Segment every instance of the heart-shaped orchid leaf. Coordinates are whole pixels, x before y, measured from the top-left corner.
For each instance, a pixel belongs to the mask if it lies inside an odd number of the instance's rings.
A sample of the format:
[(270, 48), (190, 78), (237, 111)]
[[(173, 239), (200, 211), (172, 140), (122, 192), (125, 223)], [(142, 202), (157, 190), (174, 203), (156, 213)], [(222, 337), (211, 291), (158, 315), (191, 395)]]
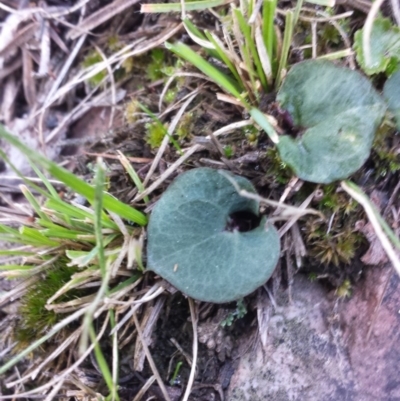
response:
[(367, 79), (359, 73), (346, 68), (337, 66), (330, 61), (312, 60), (296, 64), (289, 72), (277, 96), (280, 107), (288, 112), (293, 120), (295, 130), (297, 129), (297, 138), (287, 135), (281, 137), (277, 146), (282, 160), (291, 167), (299, 178), (307, 181), (326, 184), (341, 179), (345, 179), (361, 167), (369, 156), (375, 132), (385, 114), (385, 104)]
[(386, 102), (387, 100), (388, 107), (390, 111), (394, 115), (396, 122), (396, 126), (399, 131), (400, 129), (400, 70), (394, 73), (386, 82), (384, 86), (384, 90), (383, 91)]
[[(147, 262), (148, 268), (158, 274), (184, 293), (197, 300), (220, 303), (233, 301), (249, 294), (269, 279), (277, 263), (280, 252), (280, 242), (276, 229), (263, 218), (259, 219), (259, 205), (257, 201), (240, 196), (232, 181), (241, 189), (255, 193), (254, 187), (247, 179), (224, 172), (207, 168), (197, 168), (182, 174), (167, 189), (155, 206), (150, 218), (148, 229)], [(248, 225), (245, 230), (241, 227), (244, 223)], [(253, 229), (255, 218), (257, 222)]]
[(387, 18), (375, 18), (373, 24), (371, 33), (369, 39), (369, 56), (366, 60), (365, 49), (363, 42), (363, 31), (365, 28), (356, 32), (354, 38), (354, 46), (358, 63), (368, 76), (382, 72), (391, 72), (396, 64), (400, 62), (400, 28), (392, 24), (391, 20)]

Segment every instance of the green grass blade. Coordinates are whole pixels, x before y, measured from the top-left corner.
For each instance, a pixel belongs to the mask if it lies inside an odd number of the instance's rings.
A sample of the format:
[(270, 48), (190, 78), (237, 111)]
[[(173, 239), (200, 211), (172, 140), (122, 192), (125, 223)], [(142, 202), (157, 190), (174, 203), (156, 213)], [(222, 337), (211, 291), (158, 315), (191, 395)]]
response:
[(0, 265), (0, 270), (15, 271), (15, 270), (20, 271), (18, 270), (24, 271), (28, 271), (35, 267), (36, 266), (28, 265), (20, 265), (22, 264), (14, 265), (9, 264), (7, 265)]
[(49, 217), (44, 213), (42, 211), (41, 207), (34, 196), (33, 195), (28, 188), (24, 185), (20, 185), (20, 189), (23, 194), (30, 204), (36, 213), (41, 219), (45, 220), (50, 221)]
[(276, 77), (275, 86), (276, 90), (278, 90), (280, 86), (282, 80), (282, 76), (283, 70), (287, 68), (287, 62), (293, 35), (293, 11), (287, 11), (285, 22), (285, 28), (281, 55), (278, 70)]
[[(182, 9), (180, 1), (176, 3), (169, 3), (157, 4), (153, 3), (141, 5), (141, 13), (160, 13), (181, 12)], [(202, 10), (206, 10), (210, 8), (217, 7), (231, 2), (231, 0), (204, 0), (202, 1), (197, 1), (185, 2), (185, 10), (188, 11)]]
[(215, 52), (215, 47), (211, 42), (207, 40), (207, 38), (204, 33), (199, 30), (188, 18), (186, 18), (182, 21), (186, 30), (186, 31), (193, 41), (203, 47), (208, 53), (214, 57), (218, 57), (218, 53)]
[(113, 379), (110, 370), (103, 353), (101, 349), (97, 340), (95, 332), (92, 324), (90, 324), (89, 332), (91, 340), (94, 345), (94, 352), (96, 360), (106, 384), (110, 392), (110, 394), (114, 395), (115, 399), (118, 401), (119, 397), (117, 391), (117, 384), (113, 382)]
[[(254, 35), (252, 33), (252, 27), (248, 24), (243, 15), (239, 9), (235, 9), (234, 12), (239, 24), (239, 26), (245, 39), (245, 53), (248, 59), (246, 62), (248, 68), (252, 69), (248, 71), (251, 72), (259, 78), (264, 91), (268, 91), (268, 86), (266, 78), (261, 63), (256, 47)], [(257, 74), (254, 73), (253, 62), (256, 68)], [(253, 92), (256, 93), (258, 89), (254, 86)]]
[(263, 20), (262, 25), (262, 34), (269, 58), (272, 64), (275, 57), (274, 51), (275, 47), (275, 43), (276, 39), (275, 38), (274, 23), (275, 13), (277, 4), (277, 0), (266, 0), (263, 5), (263, 12), (262, 16)]
[[(119, 157), (118, 155), (119, 160), (125, 169), (137, 188), (139, 194), (143, 192), (145, 189), (143, 184), (141, 180), (129, 161), (126, 157), (122, 152), (118, 151)], [(143, 199), (145, 203), (149, 203), (149, 197), (145, 196)]]
[(22, 251), (18, 249), (11, 249), (9, 250), (0, 250), (0, 256), (21, 256), (19, 257), (26, 256), (30, 256), (38, 254), (36, 253), (38, 252), (34, 252)]
[(106, 275), (106, 265), (103, 240), (102, 225), (103, 198), (104, 193), (103, 189), (105, 181), (105, 171), (102, 160), (98, 160), (97, 165), (95, 180), (96, 185), (95, 188), (95, 200), (94, 204), (95, 216), (95, 226), (96, 246), (98, 251), (97, 256), (99, 266), (103, 280)]
[[(118, 339), (118, 331), (114, 331), (112, 335), (112, 381), (113, 385), (111, 393), (112, 401), (118, 399), (117, 386), (118, 381), (119, 365)], [(110, 326), (112, 331), (116, 326), (114, 310), (110, 310)]]
[(50, 195), (54, 198), (59, 198), (58, 192), (57, 192), (53, 186), (41, 171), (32, 163), (31, 162), (31, 167), (42, 181), (45, 186), (49, 192)]
[(114, 294), (123, 289), (127, 287), (135, 282), (140, 278), (142, 277), (142, 274), (138, 272), (135, 272), (130, 278), (117, 285), (117, 286), (110, 290), (109, 295), (110, 295)]
[(295, 28), (297, 24), (300, 14), (301, 9), (303, 5), (304, 0), (297, 0), (297, 1), (294, 13), (293, 28)]
[(334, 7), (335, 5), (335, 0), (305, 0), (309, 3), (310, 3), (326, 7)]
[(110, 260), (106, 260), (105, 256), (102, 229), (102, 212), (104, 196), (103, 190), (105, 179), (105, 172), (102, 161), (98, 160), (95, 179), (95, 200), (94, 204), (95, 216), (95, 234), (96, 238), (97, 260), (101, 274), (102, 282), (94, 300), (91, 303), (87, 311), (83, 320), (83, 327), (80, 344), (80, 352), (81, 354), (87, 349), (88, 339), (92, 326), (93, 316), (99, 305), (107, 294), (108, 294), (111, 269), (109, 264)]
[[(9, 165), (16, 175), (21, 178), (21, 179), (26, 185), (27, 186), (33, 189), (39, 193), (40, 194), (47, 198), (48, 197), (48, 193), (25, 177), (19, 171), (15, 166), (8, 158), (6, 154), (0, 148), (0, 156), (4, 161), (7, 165)], [(3, 135), (1, 134), (7, 131), (3, 131), (3, 127), (0, 123), (0, 137)]]
[[(14, 136), (5, 131), (3, 127), (0, 124), (0, 138), (3, 138), (21, 151), (31, 162), (41, 166), (41, 167), (49, 172), (52, 176), (61, 181), (68, 187), (88, 199), (89, 202), (93, 203), (94, 201), (95, 193), (94, 188), (67, 170), (52, 162), (36, 152), (32, 152), (27, 146), (23, 144)], [(139, 211), (123, 203), (107, 193), (104, 193), (104, 201), (103, 199), (104, 208), (111, 211), (128, 220), (130, 220), (142, 226), (147, 224), (147, 219), (145, 215)]]
[(219, 57), (225, 64), (229, 69), (234, 77), (239, 86), (241, 91), (244, 91), (245, 89), (241, 81), (241, 79), (233, 62), (229, 59), (228, 54), (228, 52), (215, 34), (205, 31), (205, 34), (209, 40), (215, 47), (217, 53), (218, 53)]
[(165, 45), (167, 49), (172, 51), (180, 57), (184, 59), (192, 64), (210, 78), (218, 85), (224, 90), (243, 102), (243, 100), (239, 91), (240, 90), (238, 84), (234, 82), (231, 78), (209, 63), (204, 59), (192, 50), (191, 48), (180, 42), (173, 44), (166, 42)]
[(25, 226), (22, 226), (19, 231), (20, 231), (21, 239), (27, 244), (36, 244), (36, 245), (41, 247), (48, 246), (59, 246), (60, 244), (59, 242), (52, 240), (48, 238), (36, 229)]
[(254, 121), (266, 132), (272, 141), (276, 144), (279, 142), (279, 137), (277, 133), (273, 127), (269, 122), (265, 116), (259, 109), (253, 108), (252, 108), (249, 112)]

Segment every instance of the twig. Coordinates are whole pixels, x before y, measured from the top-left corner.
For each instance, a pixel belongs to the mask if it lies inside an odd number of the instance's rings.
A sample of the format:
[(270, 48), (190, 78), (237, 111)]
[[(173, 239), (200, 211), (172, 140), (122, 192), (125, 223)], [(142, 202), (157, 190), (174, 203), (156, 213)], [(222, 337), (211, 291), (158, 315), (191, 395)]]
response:
[(370, 39), (372, 31), (374, 20), (381, 6), (385, 0), (377, 0), (373, 2), (370, 10), (366, 19), (362, 33), (362, 47), (364, 55), (365, 64), (368, 65), (371, 63), (371, 52)]
[[(368, 198), (353, 183), (342, 181), (341, 186), (346, 192), (362, 206), (370, 222), (374, 229), (376, 235), (398, 274), (400, 275), (400, 261), (390, 242), (388, 238), (384, 232), (378, 218), (377, 214)], [(373, 6), (376, 4), (374, 2)]]
[(66, 37), (70, 39), (75, 39), (81, 35), (83, 31), (89, 32), (101, 24), (105, 22), (113, 17), (118, 14), (122, 12), (127, 8), (139, 2), (139, 0), (117, 0), (105, 6), (92, 14), (81, 22), (79, 26), (79, 30), (75, 29), (68, 32)]
[[(143, 183), (144, 186), (146, 186), (158, 165), (167, 146), (170, 140), (170, 138), (179, 122), (184, 112), (189, 105), (199, 93), (199, 89), (195, 89), (186, 101), (181, 107), (177, 114), (175, 116), (168, 128), (168, 134), (164, 138), (155, 158)], [(143, 195), (144, 191), (140, 194)]]
[(139, 323), (135, 312), (133, 315), (133, 319), (135, 324), (138, 336), (142, 344), (143, 349), (146, 355), (148, 361), (153, 373), (164, 396), (166, 401), (171, 401), (169, 395), (156, 366), (150, 352), (148, 347), (143, 337), (143, 334)]
[(140, 401), (144, 395), (154, 382), (156, 379), (156, 377), (154, 375), (150, 377), (142, 387), (136, 395), (132, 401)]
[[(135, 197), (133, 201), (137, 202), (144, 198), (145, 196), (150, 194), (162, 184), (177, 168), (180, 165), (185, 161), (193, 154), (198, 151), (202, 149), (202, 145), (196, 144), (190, 148), (176, 161), (151, 185), (143, 192), (139, 194)], [(214, 132), (214, 136), (219, 136), (243, 127), (251, 124), (252, 126), (253, 122), (249, 120), (242, 121), (230, 124)], [(209, 136), (206, 137), (209, 138)]]
[(192, 388), (194, 381), (196, 369), (198, 353), (198, 341), (197, 322), (197, 318), (196, 307), (192, 298), (188, 298), (190, 309), (192, 323), (193, 331), (193, 360), (192, 364), (189, 378), (185, 393), (181, 401), (188, 401)]

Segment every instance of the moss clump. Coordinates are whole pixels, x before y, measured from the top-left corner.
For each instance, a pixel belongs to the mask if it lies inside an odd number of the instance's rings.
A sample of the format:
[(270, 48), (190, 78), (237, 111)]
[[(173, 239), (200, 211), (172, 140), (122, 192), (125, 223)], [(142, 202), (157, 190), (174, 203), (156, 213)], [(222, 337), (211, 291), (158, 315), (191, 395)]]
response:
[[(96, 50), (91, 50), (86, 56), (83, 60), (81, 65), (85, 68), (88, 68), (93, 66), (98, 63), (99, 63), (103, 60), (101, 56)], [(105, 68), (92, 77), (88, 79), (88, 83), (93, 86), (96, 86), (101, 83), (104, 78), (105, 78), (107, 73)]]
[(309, 254), (321, 264), (332, 264), (337, 267), (342, 263), (349, 264), (354, 257), (359, 246), (363, 239), (361, 235), (353, 230), (348, 228), (344, 228), (339, 226), (328, 232), (325, 222), (320, 224), (313, 222), (307, 226), (308, 233), (307, 238)]
[(375, 138), (373, 145), (373, 149), (372, 158), (374, 162), (377, 173), (380, 176), (385, 176), (389, 173), (393, 173), (400, 170), (400, 154), (396, 145), (393, 145), (393, 138), (395, 134), (394, 128), (388, 124), (382, 124), (382, 125), (377, 132)]
[[(41, 336), (59, 320), (59, 316), (53, 311), (46, 308), (47, 300), (55, 294), (63, 285), (69, 281), (72, 275), (76, 272), (76, 268), (63, 265), (59, 262), (47, 272), (44, 277), (31, 286), (21, 301), (20, 312), (21, 322), (15, 334), (17, 341), (22, 344), (30, 343)], [(82, 295), (83, 291), (72, 290), (59, 298), (58, 302), (66, 302)]]
[(194, 113), (192, 112), (187, 112), (181, 117), (180, 121), (176, 130), (176, 134), (179, 140), (182, 141), (190, 137), (194, 127)]
[(129, 124), (133, 124), (136, 120), (136, 116), (137, 114), (140, 110), (139, 103), (136, 99), (132, 99), (127, 103), (125, 105), (124, 114), (125, 118), (128, 123)]
[(356, 254), (357, 250), (363, 241), (363, 236), (358, 232), (354, 228), (355, 221), (359, 218), (358, 214), (359, 206), (345, 193), (339, 192), (335, 184), (322, 186), (323, 195), (319, 203), (318, 208), (327, 216), (327, 220), (310, 218), (307, 222), (305, 228), (309, 254), (314, 259), (320, 264), (332, 264), (337, 267), (341, 264), (349, 264)]
[(266, 176), (276, 184), (280, 184), (284, 185), (288, 183), (290, 179), (293, 175), (290, 169), (281, 159), (278, 150), (274, 147), (270, 147), (272, 148), (267, 149), (266, 153), (267, 163), (267, 169)]
[(145, 124), (145, 128), (146, 134), (145, 133), (146, 142), (152, 149), (160, 147), (161, 144), (164, 138), (167, 133), (167, 131), (166, 127), (159, 122), (158, 121), (154, 121)]

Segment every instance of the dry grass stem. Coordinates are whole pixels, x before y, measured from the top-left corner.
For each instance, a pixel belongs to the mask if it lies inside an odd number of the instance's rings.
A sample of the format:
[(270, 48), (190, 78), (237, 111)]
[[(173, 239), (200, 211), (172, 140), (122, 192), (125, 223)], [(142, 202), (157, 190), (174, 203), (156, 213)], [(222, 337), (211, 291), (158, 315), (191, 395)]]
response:
[(296, 214), (287, 221), (278, 231), (281, 238), (298, 220), (298, 219), (304, 215), (303, 211), (304, 212), (313, 199), (316, 191), (315, 191), (309, 195), (302, 203), (298, 208), (298, 214)]
[[(159, 163), (163, 155), (173, 133), (176, 127), (179, 123), (184, 112), (189, 105), (199, 93), (199, 89), (195, 89), (190, 95), (183, 105), (181, 107), (177, 114), (175, 115), (168, 128), (168, 134), (164, 136), (162, 143), (155, 157), (147, 175), (146, 176), (143, 185), (146, 186), (151, 178)], [(141, 198), (139, 199), (143, 199), (143, 195), (145, 191), (140, 194)], [(137, 202), (137, 197), (133, 200)]]
[(193, 299), (188, 298), (190, 309), (191, 318), (193, 330), (193, 347), (192, 351), (193, 353), (191, 369), (188, 381), (184, 395), (181, 401), (188, 401), (194, 382), (197, 364), (198, 352), (198, 336), (197, 325), (198, 321), (197, 312), (197, 308), (195, 303)]
[(371, 8), (367, 16), (364, 26), (362, 34), (362, 45), (364, 56), (365, 64), (368, 65), (371, 63), (371, 52), (370, 39), (372, 31), (374, 21), (378, 13), (380, 8), (385, 0), (377, 0), (372, 3)]
[(132, 317), (142, 304), (150, 301), (156, 298), (164, 292), (164, 288), (161, 286), (160, 282), (158, 282), (152, 286), (140, 300), (132, 301), (128, 303), (131, 308), (131, 310), (124, 315), (124, 316), (112, 330), (111, 329), (110, 335), (112, 335), (116, 332)]
[[(390, 241), (383, 230), (381, 225), (376, 215), (377, 212), (375, 211), (369, 201), (364, 196), (360, 194), (349, 186), (346, 182), (342, 181), (341, 186), (346, 192), (362, 206), (370, 222), (374, 229), (375, 233), (387, 255), (397, 273), (400, 275), (400, 260)], [(374, 2), (373, 6), (376, 4)]]
[(185, 358), (189, 366), (192, 367), (193, 363), (192, 358), (180, 345), (176, 340), (175, 338), (171, 338), (170, 340), (171, 342)]
[[(60, 381), (58, 380), (63, 380), (74, 371), (77, 367), (81, 365), (84, 360), (88, 357), (95, 347), (95, 343), (92, 343), (87, 349), (77, 360), (77, 361), (47, 383), (41, 386), (27, 392), (18, 394), (18, 398), (25, 397), (30, 397), (36, 394), (46, 391), (56, 385)], [(96, 338), (98, 342), (103, 336), (108, 324), (109, 320), (109, 314), (107, 313), (104, 321), (100, 331)], [(74, 321), (77, 317), (75, 316), (80, 316), (84, 313), (76, 313), (70, 316), (54, 326), (53, 330), (63, 322), (65, 328), (65, 321), (67, 320), (70, 322)], [(3, 399), (12, 399), (15, 395), (13, 396), (2, 396)], [(13, 386), (6, 384), (7, 389)], [(101, 312), (105, 311), (105, 307), (101, 308)]]
[(317, 22), (313, 21), (311, 23), (312, 45), (312, 59), (318, 58), (317, 57)]
[(79, 26), (67, 33), (67, 38), (71, 39), (75, 39), (80, 36), (84, 32), (88, 33), (103, 23), (107, 21), (116, 15), (121, 13), (129, 7), (139, 2), (139, 0), (115, 0), (115, 1), (107, 5), (102, 8), (91, 14), (87, 18), (80, 22)]
[[(154, 329), (157, 322), (160, 314), (165, 302), (165, 297), (158, 297), (154, 305), (149, 303), (144, 304), (144, 309), (142, 313), (141, 325), (142, 337), (146, 344), (150, 344)], [(142, 371), (144, 366), (145, 354), (143, 348), (142, 340), (137, 337), (133, 359), (133, 369), (136, 371)]]
[[(190, 148), (175, 162), (152, 184), (144, 191), (139, 194), (135, 197), (134, 202), (136, 202), (142, 199), (147, 195), (151, 193), (156, 189), (185, 161), (193, 154), (198, 151), (202, 149), (202, 145), (195, 144)], [(213, 135), (217, 137), (248, 125), (252, 125), (252, 121), (246, 120), (244, 121), (236, 122), (222, 128), (214, 132)], [(209, 135), (205, 138), (209, 139)]]
[[(342, 19), (351, 17), (354, 13), (354, 11), (349, 11), (344, 13), (325, 17), (309, 17), (302, 15), (299, 16), (299, 20), (307, 22), (315, 22), (320, 23), (329, 22)], [(312, 9), (308, 8), (307, 9), (303, 7), (302, 10), (304, 11), (308, 11), (314, 14), (319, 12), (319, 10)], [(277, 8), (277, 13), (281, 15), (286, 16), (287, 12), (286, 10), (278, 9)]]
[(143, 334), (141, 330), (140, 325), (137, 318), (136, 313), (133, 314), (133, 319), (135, 324), (138, 336), (140, 340), (147, 359), (148, 361), (154, 376), (155, 376), (158, 384), (162, 393), (165, 398), (166, 401), (171, 401), (169, 395), (162, 379), (155, 364), (147, 345), (144, 339)]
[(144, 395), (152, 385), (155, 381), (156, 379), (155, 375), (153, 375), (149, 377), (149, 378), (141, 388), (137, 394), (135, 396), (132, 401), (140, 401), (143, 397)]

